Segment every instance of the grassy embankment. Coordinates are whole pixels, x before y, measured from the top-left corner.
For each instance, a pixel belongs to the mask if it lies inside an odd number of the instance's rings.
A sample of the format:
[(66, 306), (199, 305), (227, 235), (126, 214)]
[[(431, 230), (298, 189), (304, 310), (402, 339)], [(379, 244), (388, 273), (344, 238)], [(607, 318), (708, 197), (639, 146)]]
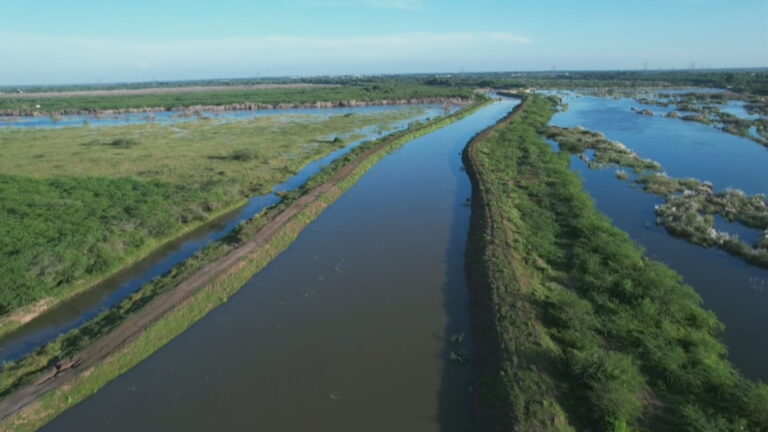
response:
[(3, 151), (0, 166), (0, 269), (3, 289), (0, 298), (0, 332), (6, 332), (58, 301), (86, 288), (123, 267), (141, 258), (160, 245), (244, 203), (247, 197), (266, 192), (298, 171), (308, 162), (343, 146), (345, 141), (357, 138), (356, 129), (372, 126), (385, 130), (395, 122), (413, 118), (424, 111), (415, 107), (378, 114), (335, 115), (327, 118), (315, 116), (273, 116), (223, 123), (213, 120), (182, 122), (171, 125), (150, 124), (109, 127), (80, 127), (56, 129), (0, 129), (0, 147)]
[(365, 85), (344, 85), (336, 87), (264, 89), (248, 90), (225, 90), (163, 94), (48, 97), (0, 98), (0, 113), (19, 115), (38, 113), (61, 114), (95, 112), (103, 110), (122, 110), (150, 108), (167, 110), (180, 109), (191, 106), (218, 106), (237, 104), (261, 104), (268, 105), (291, 104), (312, 104), (318, 102), (327, 102), (336, 103), (349, 101), (370, 102), (382, 100), (400, 100), (438, 98), (469, 98), (473, 96), (471, 87), (452, 87), (430, 86), (414, 83), (400, 83), (396, 85), (388, 82), (382, 82)]
[(459, 120), (480, 108), (485, 103), (479, 102), (448, 117), (432, 121), (362, 145), (329, 166), (300, 189), (289, 193), (280, 204), (267, 210), (239, 228), (227, 238), (211, 245), (166, 275), (154, 281), (115, 308), (105, 312), (88, 324), (63, 336), (16, 363), (7, 365), (0, 376), (0, 394), (5, 398), (12, 398), (14, 392), (32, 383), (57, 363), (69, 358), (77, 357), (96, 341), (110, 338), (111, 334), (130, 324), (131, 318), (172, 292), (175, 286), (192, 276), (206, 265), (236, 250), (287, 209), (309, 196), (329, 181), (333, 181), (333, 186), (324, 194), (317, 196), (277, 232), (234, 267), (216, 276), (183, 302), (154, 323), (138, 330), (134, 338), (94, 366), (82, 371), (71, 381), (45, 395), (2, 422), (0, 428), (18, 431), (36, 430), (66, 409), (84, 399), (147, 357), (224, 301), (281, 252), (288, 247), (304, 228), (382, 158), (407, 142)]
[(703, 310), (699, 296), (670, 268), (644, 256), (643, 251), (595, 207), (577, 175), (569, 169), (570, 154), (554, 152), (540, 135), (553, 113), (554, 102), (538, 96), (526, 101), (511, 121), (470, 144), (465, 155), (474, 186), (472, 222), (468, 250), (468, 267), (475, 331), (478, 343), (475, 391), (477, 398), (476, 420), (479, 431), (538, 430), (685, 431), (768, 430), (768, 386), (746, 380), (727, 362), (726, 349), (718, 340), (723, 326), (711, 312)]

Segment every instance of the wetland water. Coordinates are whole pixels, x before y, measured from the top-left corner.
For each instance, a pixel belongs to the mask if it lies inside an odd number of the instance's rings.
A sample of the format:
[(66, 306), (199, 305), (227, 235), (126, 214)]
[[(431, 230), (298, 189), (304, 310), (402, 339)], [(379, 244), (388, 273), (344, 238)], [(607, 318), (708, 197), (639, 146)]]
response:
[[(180, 237), (165, 244), (144, 258), (93, 287), (55, 307), (14, 331), (0, 338), (0, 361), (10, 361), (17, 359), (58, 336), (91, 320), (104, 310), (115, 305), (152, 280), (168, 272), (171, 268), (187, 259), (212, 242), (221, 239), (242, 222), (249, 219), (266, 208), (279, 202), (281, 198), (274, 193), (298, 188), (323, 168), (358, 145), (364, 140), (379, 136), (378, 127), (370, 127), (356, 132), (365, 136), (307, 165), (299, 172), (273, 189), (272, 193), (253, 197), (242, 207), (218, 218)], [(376, 106), (357, 108), (301, 110), (272, 110), (272, 114), (314, 114), (322, 116), (338, 115), (351, 112), (360, 113), (373, 113), (405, 108), (405, 106)], [(438, 105), (416, 105), (426, 110), (414, 118), (394, 124), (389, 132), (406, 128), (409, 122), (443, 115), (443, 107)], [(228, 121), (239, 117), (240, 113), (232, 111), (233, 117), (225, 117), (231, 112), (223, 112), (221, 118)], [(263, 115), (267, 111), (249, 112), (254, 115)]]
[(465, 200), (472, 194), (469, 180), (463, 169), (460, 153), (470, 138), (508, 113), (518, 101), (505, 100), (489, 106), (460, 121), (411, 142), (381, 161), (305, 230), (294, 243), (228, 301), (143, 362), (49, 424), (46, 431), (225, 430), (312, 431), (467, 431), (470, 424), (468, 400), (470, 366), (449, 361), (449, 352), (468, 352), (471, 346), (463, 262), (470, 212)]
[(224, 121), (230, 121), (277, 115), (310, 115), (325, 118), (335, 115), (350, 113), (373, 113), (391, 110), (401, 109), (407, 106), (429, 106), (437, 110), (441, 105), (372, 105), (360, 107), (308, 108), (214, 111), (200, 111), (193, 114), (183, 111), (167, 111), (148, 113), (129, 113), (104, 116), (86, 115), (40, 116), (24, 116), (20, 117), (6, 116), (0, 116), (0, 128), (6, 127), (29, 128), (53, 128), (74, 127), (86, 125), (93, 126), (114, 126), (149, 123), (172, 124), (198, 120), (202, 118), (209, 118)]
[[(655, 225), (654, 205), (662, 203), (662, 199), (632, 186), (631, 182), (617, 180), (614, 168), (590, 171), (584, 162), (573, 156), (572, 166), (584, 179), (586, 189), (596, 201), (598, 208), (612, 219), (615, 225), (625, 231), (646, 249), (648, 255), (660, 260), (679, 272), (704, 300), (704, 307), (714, 312), (725, 325), (724, 342), (728, 345), (730, 360), (748, 377), (768, 381), (768, 271), (745, 264), (742, 260), (717, 249), (706, 249), (668, 235), (664, 229)], [(551, 123), (563, 127), (580, 126), (604, 133), (607, 138), (620, 141), (644, 157), (658, 161), (671, 177), (691, 177), (712, 181), (717, 191), (733, 186), (751, 194), (768, 193), (768, 149), (748, 139), (727, 134), (709, 126), (675, 119), (641, 116), (629, 110), (630, 106), (643, 106), (630, 99), (610, 99), (573, 95), (566, 100), (570, 107), (568, 111), (556, 114)], [(757, 238), (759, 232), (719, 220), (718, 227), (749, 241)]]

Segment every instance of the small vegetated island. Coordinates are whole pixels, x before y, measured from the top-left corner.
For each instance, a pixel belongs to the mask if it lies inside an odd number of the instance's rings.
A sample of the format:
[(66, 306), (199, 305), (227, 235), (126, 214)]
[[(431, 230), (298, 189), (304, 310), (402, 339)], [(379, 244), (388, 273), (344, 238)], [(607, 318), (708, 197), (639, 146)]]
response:
[[(635, 181), (646, 191), (665, 198), (665, 202), (655, 208), (658, 224), (664, 226), (668, 232), (696, 244), (707, 247), (717, 247), (743, 259), (750, 264), (768, 268), (768, 203), (764, 194), (750, 196), (739, 190), (730, 188), (716, 193), (712, 184), (694, 179), (678, 179), (670, 177), (662, 171), (662, 166), (657, 162), (643, 158), (619, 142), (609, 140), (601, 133), (587, 130), (579, 127), (567, 128), (548, 126), (544, 131), (545, 136), (557, 142), (562, 150), (579, 156), (591, 170), (612, 166), (620, 167), (615, 173), (619, 179), (625, 180), (630, 177), (624, 169), (629, 169), (640, 175)], [(736, 222), (761, 231), (760, 237), (751, 245), (736, 236), (715, 229), (715, 216), (720, 216), (731, 222)], [(587, 155), (589, 149), (594, 155), (591, 160)]]
[[(654, 105), (671, 109), (664, 116), (713, 126), (727, 133), (747, 138), (768, 147), (768, 96), (730, 92), (699, 92), (669, 93), (661, 91), (655, 98), (639, 96), (635, 100), (645, 105)], [(743, 111), (749, 118), (744, 118), (726, 111), (729, 103)], [(653, 116), (657, 114), (650, 110), (631, 107), (639, 114)]]
[(473, 299), (473, 322), (479, 335), (475, 387), (478, 430), (497, 431), (522, 430), (624, 430), (674, 431), (768, 430), (768, 386), (744, 379), (726, 359), (726, 349), (718, 340), (722, 327), (715, 316), (701, 307), (701, 299), (672, 269), (643, 255), (643, 251), (594, 207), (577, 174), (569, 169), (570, 153), (553, 151), (542, 134), (563, 139), (568, 149), (595, 149), (594, 163), (619, 162), (645, 170), (659, 167), (591, 131), (546, 129), (557, 102), (538, 95), (527, 99), (509, 119), (470, 144), (465, 156), (474, 185), (473, 216), (468, 253), (469, 282)]

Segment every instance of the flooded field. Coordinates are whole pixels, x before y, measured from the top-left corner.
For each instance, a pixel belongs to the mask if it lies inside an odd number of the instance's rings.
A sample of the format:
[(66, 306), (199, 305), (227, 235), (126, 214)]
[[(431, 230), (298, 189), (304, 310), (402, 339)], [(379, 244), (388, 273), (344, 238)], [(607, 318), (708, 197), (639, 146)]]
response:
[[(293, 115), (309, 115), (324, 118), (334, 115), (353, 113), (361, 114), (391, 111), (404, 108), (402, 104), (381, 106), (341, 107), (331, 108), (300, 108), (278, 109), (248, 110), (210, 111), (189, 112), (185, 111), (165, 111), (149, 113), (132, 113), (109, 115), (99, 115), (23, 116), (18, 117), (6, 116), (0, 116), (0, 128), (9, 127), (32, 128), (55, 128), (85, 126), (114, 126), (149, 123), (168, 124), (198, 120), (202, 118), (209, 118), (218, 120), (223, 122), (286, 114)], [(430, 107), (435, 110), (434, 115), (442, 112), (442, 106), (435, 105)]]

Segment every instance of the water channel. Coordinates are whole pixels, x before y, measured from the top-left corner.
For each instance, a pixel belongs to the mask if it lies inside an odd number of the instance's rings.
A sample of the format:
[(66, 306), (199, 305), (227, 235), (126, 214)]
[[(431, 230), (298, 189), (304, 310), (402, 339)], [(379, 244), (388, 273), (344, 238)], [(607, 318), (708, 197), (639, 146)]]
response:
[(472, 191), (459, 154), (471, 137), (504, 116), (518, 101), (504, 99), (460, 121), (411, 142), (384, 159), (307, 228), (293, 244), (229, 300), (141, 364), (104, 387), (99, 393), (63, 414), (45, 429), (50, 431), (221, 430), (340, 431), (466, 431), (469, 427), (469, 365), (449, 361), (450, 353), (467, 354), (471, 349), (463, 257), (470, 213), (467, 201)]
[[(134, 264), (124, 269), (100, 283), (51, 309), (14, 331), (0, 337), (0, 362), (15, 360), (50, 341), (56, 337), (91, 320), (104, 310), (115, 305), (146, 284), (169, 271), (173, 267), (187, 259), (212, 242), (221, 239), (241, 223), (281, 200), (277, 192), (296, 189), (329, 164), (350, 151), (365, 140), (375, 138), (384, 132), (374, 126), (355, 131), (354, 135), (363, 135), (363, 138), (351, 142), (346, 146), (308, 164), (300, 171), (281, 184), (276, 186), (271, 193), (250, 198), (245, 205), (165, 244)], [(322, 117), (351, 113), (373, 113), (406, 108), (406, 106), (377, 106), (353, 108), (302, 110), (270, 110), (272, 115), (304, 113)], [(388, 132), (406, 128), (410, 122), (432, 118), (443, 114), (443, 107), (439, 105), (422, 105), (423, 111), (413, 118), (393, 124)], [(265, 111), (239, 112), (235, 111), (221, 113), (223, 122), (269, 114)]]

